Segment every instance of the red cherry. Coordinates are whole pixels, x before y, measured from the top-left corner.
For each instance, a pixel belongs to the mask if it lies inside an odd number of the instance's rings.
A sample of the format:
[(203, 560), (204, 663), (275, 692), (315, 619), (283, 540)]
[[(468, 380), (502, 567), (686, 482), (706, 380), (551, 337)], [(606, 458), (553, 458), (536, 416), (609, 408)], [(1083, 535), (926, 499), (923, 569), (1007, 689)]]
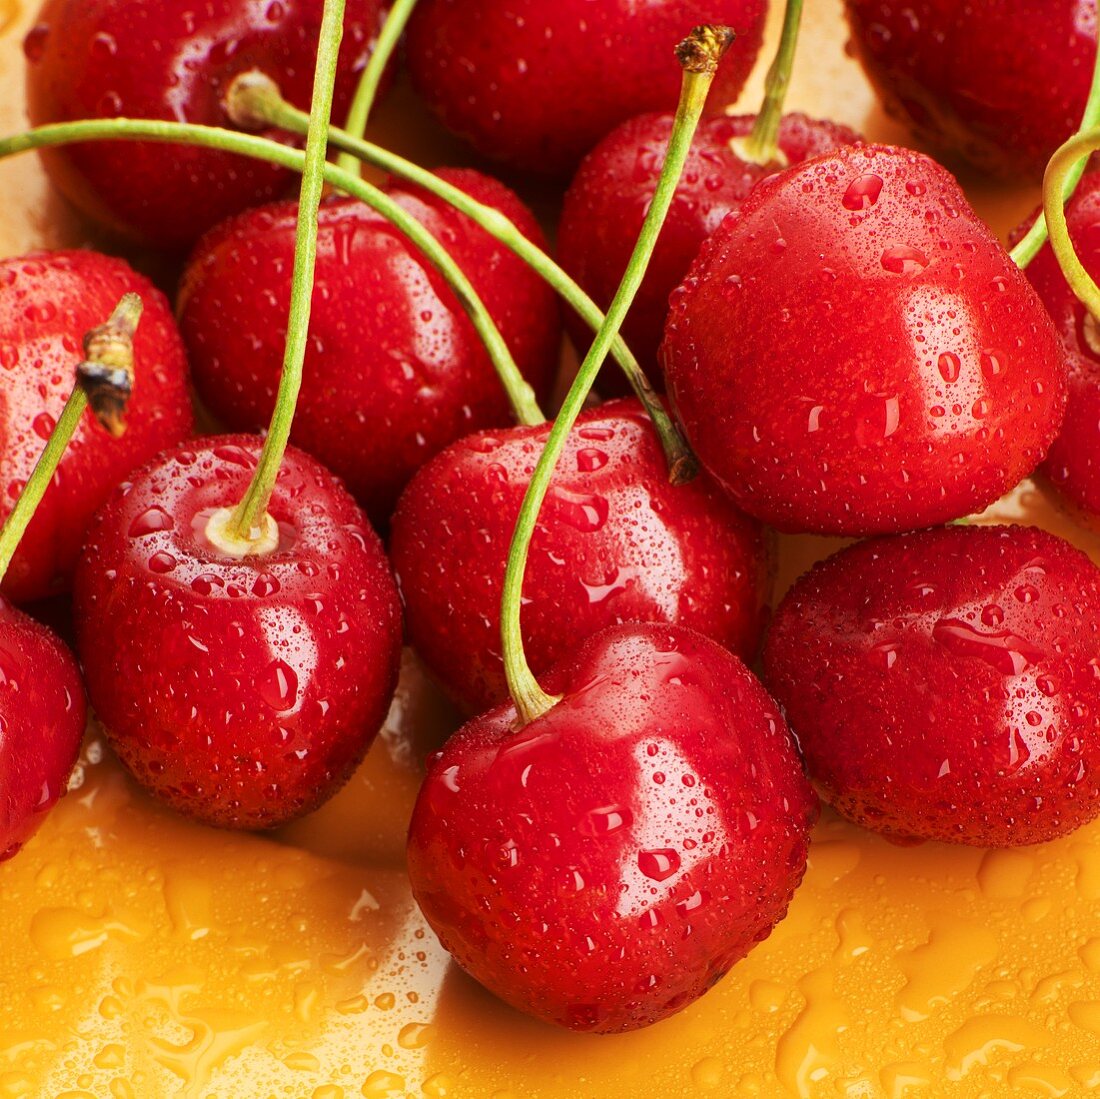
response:
[[(285, 96), (298, 107), (309, 107), (322, 0), (209, 0), (198, 6), (171, 0), (47, 0), (26, 40), (28, 113), (34, 125), (87, 118), (144, 117), (232, 127), (221, 100), (234, 76), (254, 68), (277, 80)], [(214, 223), (254, 203), (276, 196), (287, 178), (285, 170), (210, 149), (168, 145), (100, 142), (76, 145), (42, 154), (54, 185), (85, 214), (106, 225), (162, 247), (185, 248)], [(369, 53), (380, 22), (380, 0), (349, 0), (336, 91), (337, 112), (344, 109)]]
[(654, 1023), (697, 999), (781, 919), (804, 871), (809, 830), (818, 810), (784, 721), (758, 681), (729, 652), (689, 630), (651, 625), (613, 626), (588, 640), (571, 661), (558, 665), (543, 683), (564, 700), (517, 732), (515, 707), (506, 704), (466, 724), (432, 760), (409, 827), (408, 866), (414, 895), (432, 927), (459, 964), (498, 996), (525, 1012), (572, 1029), (614, 1033)]
[(74, 604), (78, 645), (90, 698), (119, 757), (146, 788), (184, 814), (223, 827), (268, 828), (310, 811), (338, 789), (359, 763), (385, 716), (396, 678), (400, 647), (400, 609), (393, 579), (379, 541), (355, 503), (335, 478), (302, 452), (288, 451), (268, 509), (280, 529), (278, 548), (270, 554), (235, 560), (216, 550), (205, 536), (206, 520), (215, 509), (234, 506), (245, 490), (261, 449), (259, 438), (224, 435), (175, 449), (148, 465), (115, 493), (93, 522), (75, 579)]
[[(1049, 244), (1038, 253), (1027, 268), (1027, 276), (1050, 313), (1061, 339), (1069, 368), (1069, 399), (1061, 431), (1049, 450), (1043, 470), (1067, 500), (1093, 518), (1100, 515), (1100, 328), (1067, 284)], [(1077, 255), (1094, 279), (1100, 276), (1100, 172), (1086, 172), (1066, 208), (1068, 225)], [(1018, 240), (1030, 226), (1030, 221), (1012, 234)]]
[(1048, 158), (1077, 128), (1086, 103), (1097, 45), (1096, 0), (997, 0), (993, 3), (959, 3), (955, 0), (845, 0), (853, 50), (890, 112), (939, 149), (958, 152), (981, 168), (1011, 175), (1023, 172), (1041, 179)]
[[(568, 441), (535, 534), (525, 576), (522, 618), (524, 649), (533, 671), (541, 672), (573, 651), (578, 642), (607, 626), (629, 620), (670, 623), (697, 629), (748, 660), (756, 653), (774, 573), (772, 545), (758, 524), (737, 511), (705, 475), (682, 487), (669, 485), (667, 464), (647, 416), (636, 401), (624, 399), (583, 414)], [(536, 461), (550, 429), (544, 426), (478, 434), (455, 443), (421, 470), (402, 497), (393, 519), (391, 552), (405, 604), (409, 639), (440, 684), (469, 712), (479, 712), (508, 696), (500, 650), (500, 606), (511, 534)]]
[(124, 292), (135, 292), (144, 300), (144, 318), (136, 336), (134, 399), (127, 417), (127, 431), (121, 438), (111, 439), (86, 416), (60, 463), (59, 470), (26, 532), (2, 584), (5, 595), (19, 603), (67, 590), (85, 529), (95, 511), (124, 476), (163, 448), (186, 438), (193, 428), (184, 351), (168, 305), (162, 294), (121, 260), (88, 251), (38, 253), (0, 261), (0, 383), (4, 396), (0, 416), (0, 516), (6, 516), (33, 469), (73, 386), (73, 366), (81, 359), (81, 336), (108, 316)]
[(1100, 573), (1087, 556), (1049, 533), (1026, 527), (955, 527), (869, 541), (846, 549), (808, 572), (781, 602), (765, 645), (765, 681), (785, 710), (824, 798), (855, 822), (885, 834), (996, 847), (1041, 842), (1072, 831), (1100, 813)]
[(422, 0), (409, 22), (407, 53), (409, 68), (417, 88), (445, 125), (486, 155), (526, 171), (554, 175), (569, 174), (586, 151), (622, 121), (644, 111), (673, 109), (677, 102), (679, 75), (672, 48), (697, 24), (720, 23), (733, 27), (738, 37), (719, 69), (710, 100), (716, 110), (736, 100), (760, 49), (768, 0), (455, 0)]
[[(402, 488), (418, 467), (451, 442), (475, 429), (511, 422), (507, 398), (481, 342), (451, 289), (409, 241), (362, 203), (342, 197), (322, 205), (310, 344), (292, 439), (342, 477), (376, 522), (384, 525)], [(269, 421), (281, 370), (288, 312), (297, 204), (288, 203), (251, 210), (215, 229), (201, 242), (185, 273), (179, 301), (180, 319), (200, 395), (218, 417), (235, 429), (258, 429)], [(555, 296), (542, 280), (507, 249), (443, 201), (417, 188), (391, 187), (389, 193), (443, 243), (483, 297), (525, 376), (544, 394), (559, 360), (560, 322)], [(442, 176), (480, 200), (501, 210), (538, 244), (543, 239), (532, 216), (510, 189), (474, 171), (443, 171)]]
[(701, 461), (745, 510), (782, 530), (856, 535), (911, 529), (966, 515), (991, 503), (1035, 467), (1057, 432), (1065, 405), (1066, 371), (1056, 332), (1029, 283), (969, 206), (952, 175), (927, 157), (891, 147), (867, 146), (841, 150), (784, 172), (758, 187), (740, 209), (708, 240), (672, 304), (662, 355), (671, 398)]
[(65, 792), (67, 780), (78, 755), (86, 719), (85, 694), (76, 663), (66, 646), (50, 631), (0, 598), (0, 799), (0, 862), (15, 855), (38, 828), (47, 812)]
[[(586, 156), (565, 195), (558, 237), (559, 261), (604, 310), (616, 293), (656, 187), (675, 117), (670, 114), (650, 114), (631, 119), (610, 133)], [(730, 143), (751, 133), (755, 115), (707, 118), (699, 126), (673, 202), (637, 298), (623, 325), (623, 336), (654, 382), (661, 385), (656, 358), (668, 311), (669, 296), (683, 279), (702, 244), (731, 210), (736, 210), (758, 182), (777, 169), (742, 160)], [(790, 113), (780, 120), (779, 148), (792, 165), (858, 140), (858, 135), (847, 127)], [(567, 318), (571, 335), (578, 348), (587, 348), (593, 333), (571, 313)], [(602, 392), (624, 392), (622, 375), (610, 370), (598, 380)]]

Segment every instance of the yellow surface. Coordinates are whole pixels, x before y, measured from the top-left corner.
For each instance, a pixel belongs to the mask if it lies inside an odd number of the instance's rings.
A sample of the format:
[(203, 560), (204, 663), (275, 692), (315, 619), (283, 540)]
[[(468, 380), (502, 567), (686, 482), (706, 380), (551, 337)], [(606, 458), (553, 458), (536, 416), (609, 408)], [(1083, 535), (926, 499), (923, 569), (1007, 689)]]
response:
[[(0, 1096), (348, 1099), (359, 1096), (510, 1097), (850, 1096), (856, 1098), (1100, 1095), (1100, 825), (1052, 845), (1012, 852), (892, 847), (827, 815), (815, 834), (808, 875), (785, 922), (702, 1001), (668, 1022), (631, 1036), (599, 1038), (558, 1033), (497, 1003), (451, 967), (414, 909), (401, 867), (403, 831), (417, 782), (416, 761), (453, 726), (454, 718), (409, 660), (389, 726), (349, 788), (321, 812), (274, 838), (222, 834), (186, 823), (151, 805), (128, 782), (93, 734), (72, 790), (20, 857), (0, 867)], [(838, 0), (813, 0), (791, 102), (887, 138), (898, 134), (877, 114), (861, 75), (843, 54)], [(83, 239), (83, 231), (46, 190), (33, 159), (0, 166), (0, 254)], [(20, 128), (18, 42), (30, 17), (0, 0), (0, 131)], [(433, 160), (454, 153), (399, 95), (383, 114), (382, 131)], [(1100, 542), (1073, 530), (1030, 485), (993, 511), (1003, 517), (1024, 517), (1068, 535), (1100, 559)], [(1033, 204), (1034, 194), (972, 190), (981, 211), (1002, 231)], [(783, 542), (783, 585), (836, 542), (790, 538)]]

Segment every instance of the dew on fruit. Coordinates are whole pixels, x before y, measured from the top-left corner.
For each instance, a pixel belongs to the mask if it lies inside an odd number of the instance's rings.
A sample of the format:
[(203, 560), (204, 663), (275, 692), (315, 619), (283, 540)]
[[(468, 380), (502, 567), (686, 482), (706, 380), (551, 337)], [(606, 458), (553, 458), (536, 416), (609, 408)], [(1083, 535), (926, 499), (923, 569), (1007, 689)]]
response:
[(926, 254), (919, 249), (905, 245), (893, 245), (883, 250), (880, 257), (881, 266), (888, 272), (899, 275), (915, 275), (928, 266), (929, 260)]
[(878, 199), (883, 187), (883, 180), (879, 175), (872, 173), (867, 173), (858, 177), (850, 183), (842, 198), (842, 206), (851, 211), (862, 211), (874, 206)]
[(644, 875), (654, 881), (662, 882), (673, 876), (680, 868), (680, 856), (676, 850), (669, 848), (643, 850), (638, 853), (638, 867)]
[(277, 659), (268, 664), (257, 680), (257, 689), (262, 699), (275, 711), (282, 712), (294, 709), (298, 701), (298, 678), (296, 672), (283, 660)]
[(170, 531), (174, 528), (174, 521), (168, 512), (157, 506), (150, 506), (133, 519), (128, 530), (129, 537), (135, 538), (157, 532)]

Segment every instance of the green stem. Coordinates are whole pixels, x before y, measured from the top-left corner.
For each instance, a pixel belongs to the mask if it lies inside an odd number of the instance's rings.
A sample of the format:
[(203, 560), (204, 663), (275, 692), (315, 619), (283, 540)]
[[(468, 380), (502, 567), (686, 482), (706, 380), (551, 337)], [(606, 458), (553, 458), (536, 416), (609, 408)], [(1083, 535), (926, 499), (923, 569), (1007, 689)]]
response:
[[(358, 84), (343, 130), (359, 139), (365, 133), (367, 122), (388, 63), (399, 41), (417, 0), (395, 0), (385, 19), (374, 48)], [(344, 150), (337, 162), (342, 169), (354, 175), (361, 171), (359, 159), (349, 152)]]
[(85, 336), (86, 359), (77, 366), (74, 387), (33, 470), (0, 531), (0, 582), (5, 576), (19, 544), (51, 482), (69, 443), (89, 405), (87, 387), (90, 383), (102, 397), (110, 384), (106, 374), (120, 372), (123, 380), (112, 403), (116, 411), (124, 405), (129, 393), (129, 381), (133, 368), (133, 338), (142, 310), (141, 300), (134, 293), (123, 296), (111, 318), (102, 326)]
[[(1026, 269), (1048, 240), (1048, 225), (1045, 215), (1041, 212), (1025, 235), (1010, 252), (1010, 256), (1020, 269)], [(1093, 74), (1088, 97), (1078, 132), (1085, 133), (1100, 124), (1100, 49), (1098, 49), (1094, 63)], [(1065, 177), (1063, 185), (1062, 203), (1068, 203), (1087, 167), (1087, 159), (1074, 164)]]
[(735, 142), (736, 151), (743, 159), (755, 164), (766, 165), (785, 160), (778, 146), (778, 134), (796, 52), (804, 0), (787, 0), (781, 36), (776, 54), (766, 76), (764, 100), (756, 117), (752, 131), (747, 137)]
[(698, 27), (676, 50), (685, 74), (672, 135), (655, 193), (621, 283), (551, 429), (521, 505), (508, 556), (501, 607), (501, 630), (506, 677), (521, 725), (529, 723), (553, 707), (558, 700), (543, 691), (525, 658), (521, 629), (521, 598), (524, 575), (532, 535), (561, 451), (639, 287), (675, 193), (717, 64), (734, 37), (725, 27)]
[[(483, 342), (512, 403), (517, 420), (527, 425), (545, 422), (531, 386), (523, 378), (493, 320), (469, 280), (446, 251), (423, 225), (382, 191), (353, 174), (326, 163), (323, 174), (327, 183), (367, 204), (409, 238), (439, 272), (453, 290)], [(265, 161), (300, 173), (304, 170), (305, 155), (300, 151), (262, 137), (233, 130), (172, 121), (115, 118), (99, 120), (85, 120), (48, 125), (0, 141), (0, 159), (37, 149), (95, 140), (122, 141), (140, 140), (212, 148)]]
[(340, 42), (342, 37), (345, 0), (325, 0), (319, 42), (298, 210), (289, 314), (283, 368), (271, 422), (258, 465), (248, 488), (230, 521), (228, 532), (245, 543), (257, 541), (288, 442), (303, 374), (315, 278), (319, 209), (323, 191), (328, 136)]
[(1100, 127), (1094, 127), (1075, 136), (1061, 146), (1054, 154), (1048, 164), (1043, 183), (1043, 200), (1045, 221), (1049, 229), (1050, 244), (1068, 284), (1078, 298), (1094, 317), (1100, 317), (1100, 289), (1079, 260), (1069, 234), (1064, 205), (1065, 187), (1076, 166), (1084, 163), (1092, 152), (1100, 148)]
[[(524, 235), (508, 217), (495, 208), (482, 203), (435, 174), (383, 148), (334, 127), (330, 131), (331, 144), (376, 167), (432, 193), (466, 215), (540, 275), (595, 331), (604, 321), (604, 313), (563, 268)], [(238, 77), (227, 93), (226, 104), (230, 117), (241, 126), (258, 129), (271, 126), (300, 135), (309, 117), (283, 98), (275, 82), (259, 73)], [(665, 453), (673, 483), (684, 483), (696, 475), (699, 467), (688, 445), (652, 387), (641, 366), (618, 335), (611, 349), (634, 391), (651, 418)]]

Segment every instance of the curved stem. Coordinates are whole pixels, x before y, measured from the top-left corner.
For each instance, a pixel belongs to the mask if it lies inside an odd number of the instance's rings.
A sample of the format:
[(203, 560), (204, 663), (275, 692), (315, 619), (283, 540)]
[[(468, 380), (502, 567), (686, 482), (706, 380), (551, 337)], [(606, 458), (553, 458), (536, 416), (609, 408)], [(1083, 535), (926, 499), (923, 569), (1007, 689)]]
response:
[(751, 163), (766, 165), (779, 161), (785, 164), (785, 159), (778, 146), (778, 134), (797, 47), (803, 4), (803, 0), (787, 0), (780, 40), (776, 54), (766, 76), (764, 100), (756, 117), (752, 131), (746, 138), (734, 140), (735, 150), (741, 158)]
[(1094, 127), (1073, 137), (1059, 148), (1048, 163), (1043, 183), (1043, 200), (1045, 221), (1049, 229), (1050, 244), (1066, 280), (1077, 297), (1095, 317), (1100, 317), (1100, 289), (1079, 260), (1069, 234), (1064, 205), (1065, 186), (1075, 167), (1100, 147), (1100, 127)]
[(319, 42), (298, 210), (288, 326), (282, 374), (269, 430), (258, 465), (243, 499), (234, 512), (227, 531), (245, 544), (258, 540), (289, 438), (302, 378), (314, 288), (318, 230), (318, 216), (323, 189), (328, 127), (331, 113), (339, 48), (342, 35), (345, 0), (325, 0)]
[[(1040, 212), (1035, 221), (1025, 235), (1010, 252), (1010, 256), (1020, 269), (1025, 269), (1036, 256), (1048, 239), (1048, 224), (1044, 213)], [(1100, 124), (1100, 48), (1098, 48), (1095, 60), (1089, 94), (1078, 131), (1079, 135)], [(1087, 160), (1083, 159), (1074, 165), (1065, 178), (1063, 185), (1062, 203), (1068, 203), (1087, 167)]]
[[(456, 295), (487, 349), (493, 365), (507, 392), (518, 422), (531, 425), (545, 422), (534, 393), (516, 365), (507, 346), (482, 301), (461, 268), (423, 225), (378, 188), (334, 165), (324, 165), (324, 181), (370, 206), (411, 240), (440, 273)], [(258, 159), (302, 173), (305, 161), (303, 152), (265, 138), (228, 129), (172, 121), (114, 118), (50, 124), (0, 141), (0, 159), (28, 151), (94, 140), (126, 141), (141, 140), (212, 148)]]
[(505, 673), (521, 726), (549, 711), (558, 700), (544, 692), (531, 670), (524, 653), (520, 621), (523, 580), (532, 535), (561, 451), (640, 285), (672, 201), (718, 61), (732, 41), (733, 33), (724, 27), (699, 27), (678, 47), (677, 56), (685, 70), (680, 100), (661, 175), (623, 279), (552, 427), (524, 497), (509, 550), (501, 607), (501, 628)]
[(117, 414), (124, 407), (129, 394), (133, 368), (133, 339), (142, 311), (142, 301), (136, 294), (125, 294), (108, 322), (85, 335), (85, 360), (77, 366), (74, 387), (32, 472), (0, 531), (0, 582), (5, 576), (20, 542), (52, 480), (67, 447), (89, 403), (88, 388), (93, 388), (101, 399), (113, 383), (117, 388), (109, 404), (116, 415), (111, 422), (117, 425), (121, 422)]
[[(466, 215), (540, 275), (595, 331), (604, 321), (604, 313), (565, 270), (521, 232), (514, 222), (494, 207), (481, 203), (434, 173), (383, 148), (337, 128), (330, 129), (331, 144), (376, 167), (432, 193)], [(611, 349), (639, 400), (647, 410), (661, 442), (670, 470), (670, 479), (674, 484), (686, 483), (698, 473), (697, 461), (639, 364), (620, 336), (616, 337)], [(227, 108), (232, 119), (240, 124), (256, 128), (271, 126), (300, 135), (309, 117), (284, 99), (275, 83), (258, 72), (238, 78), (227, 94)]]
[[(344, 131), (358, 138), (362, 137), (384, 73), (415, 6), (417, 0), (395, 0), (386, 17), (370, 57), (358, 84), (344, 127)], [(337, 161), (340, 168), (353, 174), (359, 173), (361, 166), (358, 158), (347, 151), (343, 151)]]

